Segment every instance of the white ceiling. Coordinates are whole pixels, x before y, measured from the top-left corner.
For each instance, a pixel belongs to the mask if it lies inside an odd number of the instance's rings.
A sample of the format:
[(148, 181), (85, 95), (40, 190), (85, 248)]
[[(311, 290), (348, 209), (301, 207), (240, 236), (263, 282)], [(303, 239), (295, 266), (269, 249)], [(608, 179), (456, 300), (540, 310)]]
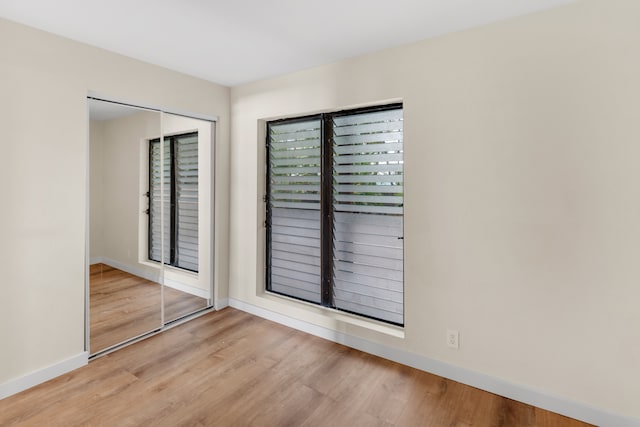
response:
[(0, 0), (0, 16), (15, 21), (89, 44), (224, 85), (232, 86), (420, 40), (566, 4), (573, 0), (279, 0)]

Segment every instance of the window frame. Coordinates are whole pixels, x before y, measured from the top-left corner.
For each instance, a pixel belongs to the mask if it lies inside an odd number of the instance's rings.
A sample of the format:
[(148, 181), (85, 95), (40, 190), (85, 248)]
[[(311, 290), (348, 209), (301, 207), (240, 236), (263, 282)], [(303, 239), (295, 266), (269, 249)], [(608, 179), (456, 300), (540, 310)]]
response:
[(199, 137), (198, 130), (171, 135), (167, 135), (161, 138), (156, 138), (149, 140), (148, 147), (148, 192), (146, 193), (149, 203), (149, 207), (146, 212), (148, 216), (147, 227), (147, 259), (151, 262), (160, 264), (164, 261), (153, 259), (151, 255), (152, 247), (152, 222), (151, 199), (152, 185), (153, 163), (153, 144), (162, 144), (162, 140), (169, 144), (170, 165), (170, 204), (169, 221), (170, 225), (169, 230), (170, 239), (169, 250), (169, 262), (164, 262), (164, 265), (190, 272), (197, 273), (200, 271), (181, 266), (177, 264), (176, 256), (178, 236), (178, 211), (176, 174), (177, 166), (176, 145), (181, 138)]
[[(405, 318), (404, 309), (404, 272), (402, 282), (402, 315), (403, 321), (400, 323), (337, 307), (333, 297), (334, 277), (334, 250), (332, 246), (335, 237), (333, 228), (334, 223), (333, 180), (334, 175), (333, 152), (334, 145), (333, 138), (333, 118), (369, 113), (393, 110), (405, 110), (402, 102), (341, 110), (266, 121), (265, 126), (265, 194), (263, 198), (265, 205), (265, 290), (270, 293), (278, 295), (365, 318), (391, 325), (403, 327)], [(270, 199), (271, 195), (271, 167), (270, 163), (271, 153), (270, 126), (284, 123), (291, 124), (313, 120), (320, 120), (321, 159), (320, 164), (320, 238), (321, 242), (320, 249), (320, 295), (321, 299), (320, 303), (291, 295), (272, 289), (272, 216)], [(397, 237), (402, 240), (402, 264), (404, 264), (404, 226), (403, 224), (402, 237)], [(404, 207), (404, 188), (401, 199)], [(404, 220), (404, 211), (401, 216)]]

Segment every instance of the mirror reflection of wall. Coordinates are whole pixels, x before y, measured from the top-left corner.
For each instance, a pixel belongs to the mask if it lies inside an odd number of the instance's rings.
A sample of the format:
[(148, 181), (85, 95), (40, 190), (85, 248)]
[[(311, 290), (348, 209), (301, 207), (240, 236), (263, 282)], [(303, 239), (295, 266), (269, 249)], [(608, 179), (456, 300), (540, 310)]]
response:
[(157, 135), (160, 128), (160, 113), (90, 99), (90, 255), (91, 259), (90, 276), (90, 355), (162, 327), (161, 308), (161, 270), (145, 268), (138, 263), (138, 249), (139, 197), (140, 180), (139, 167), (141, 151), (140, 142), (147, 135)]
[(161, 329), (167, 323), (212, 306), (212, 213), (213, 209), (212, 178), (212, 149), (214, 124), (210, 122), (97, 100), (90, 99), (90, 232), (89, 329), (90, 354), (94, 355), (132, 339)]
[[(165, 175), (164, 181), (170, 183), (164, 191), (170, 202), (165, 202), (164, 243), (165, 271), (164, 280), (165, 287), (164, 302), (165, 323), (174, 320), (212, 304), (211, 286), (213, 274), (211, 246), (213, 201), (212, 190), (213, 177), (212, 172), (213, 122), (165, 113), (162, 118), (164, 141)], [(159, 139), (151, 142), (150, 157), (159, 154)], [(154, 218), (152, 208), (150, 219), (153, 224)]]

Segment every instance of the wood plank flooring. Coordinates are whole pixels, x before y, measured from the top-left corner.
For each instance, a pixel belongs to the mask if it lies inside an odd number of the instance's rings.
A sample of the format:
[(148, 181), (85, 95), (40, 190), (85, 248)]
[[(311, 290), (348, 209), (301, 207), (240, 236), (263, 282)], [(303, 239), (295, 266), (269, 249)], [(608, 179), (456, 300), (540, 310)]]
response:
[(431, 426), (435, 427), (502, 426), (578, 427), (586, 424), (333, 343), (227, 307), (222, 311), (208, 314), (93, 361), (89, 365), (21, 393), (0, 401), (0, 426), (375, 426)]
[[(156, 283), (130, 274), (104, 264), (95, 264), (90, 266), (90, 353), (92, 354), (111, 346), (161, 327), (161, 286)], [(169, 321), (206, 307), (207, 300), (165, 286), (165, 320)]]

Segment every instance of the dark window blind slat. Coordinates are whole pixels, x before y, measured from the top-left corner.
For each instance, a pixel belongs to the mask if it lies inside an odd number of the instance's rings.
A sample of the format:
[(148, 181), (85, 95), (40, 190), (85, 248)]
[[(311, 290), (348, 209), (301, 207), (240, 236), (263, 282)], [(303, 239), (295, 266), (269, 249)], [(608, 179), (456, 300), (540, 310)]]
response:
[(399, 239), (403, 236), (403, 165), (402, 109), (395, 109), (336, 117), (333, 121), (334, 141), (334, 175), (338, 178), (333, 181), (335, 238), (338, 246), (334, 252), (334, 300), (336, 307), (395, 323), (403, 323), (403, 302), (402, 293), (403, 271), (403, 240)]
[[(160, 262), (163, 250), (162, 243), (164, 239), (164, 263), (192, 271), (198, 271), (198, 142), (197, 133), (165, 137), (162, 144), (159, 139), (150, 141), (149, 184), (149, 259)], [(175, 201), (171, 200), (175, 193)], [(164, 219), (160, 218), (164, 211)]]
[[(161, 217), (161, 211), (169, 212), (171, 199), (170, 185), (171, 181), (171, 172), (170, 145), (166, 141), (163, 145), (158, 139), (150, 142), (150, 187), (149, 220), (150, 225), (149, 246), (149, 258), (160, 263), (162, 255), (162, 242), (164, 237), (164, 263), (170, 263), (170, 220), (166, 216), (163, 224)], [(164, 204), (161, 202), (164, 197)]]
[(176, 174), (175, 184), (176, 188), (176, 206), (174, 214), (176, 218), (175, 266), (198, 271), (198, 151), (198, 140), (197, 135), (179, 136), (175, 138)]
[(319, 262), (310, 262), (315, 259), (319, 260), (321, 244), (320, 235), (320, 203), (321, 199), (320, 172), (321, 164), (320, 137), (320, 120), (307, 120), (302, 122), (271, 124), (269, 128), (269, 185), (270, 189), (269, 202), (271, 224), (270, 235), (270, 290), (307, 301), (320, 303), (321, 299), (320, 288), (321, 278)]
[[(396, 324), (403, 324), (404, 315), (403, 294), (403, 217), (404, 187), (403, 117), (401, 105), (387, 107), (324, 114), (320, 117), (279, 121), (268, 123), (268, 289), (278, 293)], [(330, 288), (332, 298), (322, 299), (322, 289)], [(322, 218), (329, 217), (329, 233)]]

